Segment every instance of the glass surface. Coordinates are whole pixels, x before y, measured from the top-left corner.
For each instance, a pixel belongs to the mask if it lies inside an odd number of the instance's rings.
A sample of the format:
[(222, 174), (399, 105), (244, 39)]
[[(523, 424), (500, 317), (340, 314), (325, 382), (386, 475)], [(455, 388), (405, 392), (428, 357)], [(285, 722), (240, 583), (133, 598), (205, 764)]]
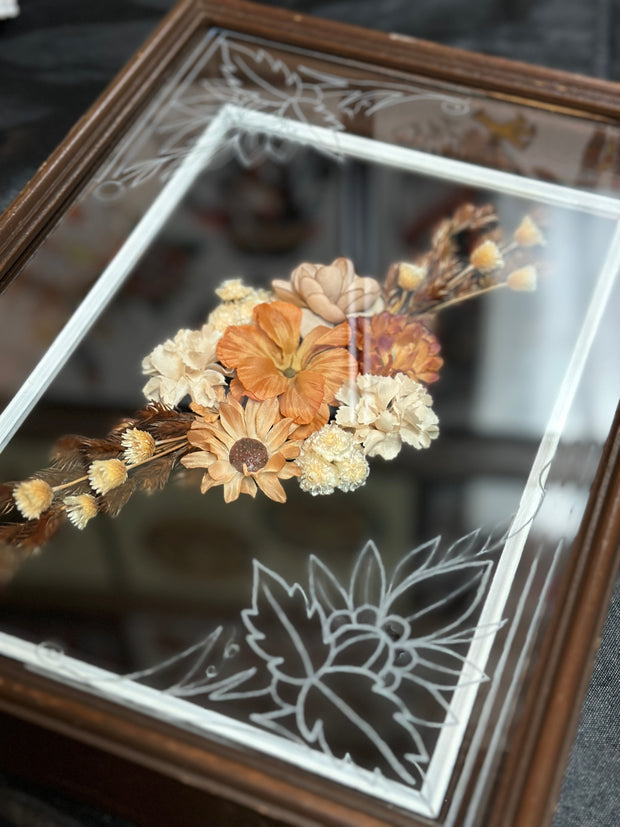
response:
[[(0, 651), (64, 681), (270, 755), (445, 824), (457, 823), (467, 790), (469, 824), (477, 821), (575, 537), (618, 396), (617, 320), (620, 206), (600, 148), (614, 130), (556, 113), (547, 113), (285, 48), (216, 31), (197, 42), (77, 203), (0, 301), (0, 333), (14, 344), (0, 374), (8, 403), (0, 422), (2, 480), (24, 480), (47, 465), (52, 443), (67, 433), (98, 439), (144, 405), (142, 359), (181, 329), (199, 329), (224, 298), (214, 292), (226, 279), (241, 278), (254, 289), (267, 289), (303, 263), (351, 258), (356, 272), (382, 282), (394, 263), (409, 262), (439, 273), (449, 256), (436, 231), (465, 207), (494, 209), (505, 241), (495, 240), (507, 263), (470, 264), (486, 232), (466, 223), (452, 235), (460, 272), (476, 273), (476, 296), (459, 295), (451, 282), (426, 312), (414, 303), (420, 269), (404, 269), (394, 293), (382, 292), (393, 321), (382, 336), (369, 334), (356, 358), (373, 372), (373, 359), (395, 345), (394, 325), (407, 314), (426, 327), (427, 342), (439, 342), (443, 364), (426, 380), (439, 430), (424, 448), (403, 444), (395, 458), (369, 457), (369, 477), (357, 490), (311, 495), (293, 479), (284, 480), (285, 504), (258, 493), (225, 503), (220, 485), (200, 494), (201, 471), (184, 473), (150, 496), (134, 492), (115, 518), (100, 514), (81, 530), (64, 523), (39, 554), (3, 552), (6, 585), (0, 599)], [(544, 244), (512, 243), (526, 215), (540, 228)], [(516, 289), (494, 287), (495, 272), (516, 272)], [(245, 328), (249, 350), (257, 342)]]

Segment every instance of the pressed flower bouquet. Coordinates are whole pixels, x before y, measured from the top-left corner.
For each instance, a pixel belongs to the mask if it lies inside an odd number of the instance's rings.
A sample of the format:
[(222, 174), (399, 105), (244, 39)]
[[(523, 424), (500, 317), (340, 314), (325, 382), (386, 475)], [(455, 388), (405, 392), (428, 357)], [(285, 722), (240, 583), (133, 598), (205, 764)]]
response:
[(147, 405), (101, 439), (67, 436), (55, 443), (51, 465), (23, 481), (5, 483), (0, 492), (0, 541), (20, 557), (41, 546), (65, 519), (81, 530), (99, 513), (116, 516), (134, 492), (162, 489), (173, 473), (199, 472), (202, 493), (221, 486), (225, 503), (261, 493), (279, 504), (286, 501), (285, 487), (294, 476), (302, 490), (312, 495), (354, 491), (367, 481), (371, 459), (393, 460), (403, 448), (426, 449), (439, 434), (439, 424), (428, 388), (440, 378), (443, 363), (433, 317), (445, 308), (497, 289), (528, 291), (536, 288), (536, 255), (545, 238), (529, 214), (508, 234), (501, 229), (494, 207), (465, 204), (438, 225), (428, 250), (414, 262), (393, 263), (384, 279), (357, 275), (353, 261), (339, 257), (329, 265), (302, 263), (286, 279), (274, 278), (268, 290), (249, 287), (240, 279), (227, 279), (215, 290), (220, 302), (199, 330), (180, 330), (143, 359)]

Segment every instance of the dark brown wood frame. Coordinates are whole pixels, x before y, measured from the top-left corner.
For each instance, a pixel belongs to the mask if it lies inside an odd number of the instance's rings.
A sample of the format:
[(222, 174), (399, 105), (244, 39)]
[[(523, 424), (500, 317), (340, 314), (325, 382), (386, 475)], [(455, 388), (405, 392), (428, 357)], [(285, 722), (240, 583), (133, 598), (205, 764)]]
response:
[[(204, 823), (206, 811), (212, 823), (235, 823), (231, 803), (252, 810), (256, 823), (271, 824), (273, 820), (300, 825), (355, 825), (373, 827), (386, 823), (386, 805), (331, 784), (276, 761), (205, 739), (28, 672), (12, 661), (0, 657), (0, 724), (5, 734), (0, 741), (0, 766), (57, 786), (141, 823), (166, 823), (164, 798), (174, 794), (184, 824)], [(457, 50), (401, 36), (382, 34), (235, 0), (182, 0), (164, 20), (155, 33), (72, 131), (2, 217), (0, 236), (0, 290), (10, 282), (54, 226), (101, 161), (111, 141), (126, 129), (165, 71), (197, 32), (216, 26), (349, 58), (540, 108), (582, 116), (594, 121), (620, 124), (620, 87), (615, 84)], [(592, 665), (609, 598), (620, 563), (620, 418), (618, 414), (607, 443), (580, 532), (568, 562), (556, 611), (549, 625), (519, 723), (509, 745), (488, 812), (488, 827), (532, 827), (550, 822)], [(403, 827), (422, 823), (411, 815), (390, 810), (389, 822)], [(151, 790), (148, 804), (136, 791), (138, 783)], [(136, 783), (119, 783), (129, 770)]]

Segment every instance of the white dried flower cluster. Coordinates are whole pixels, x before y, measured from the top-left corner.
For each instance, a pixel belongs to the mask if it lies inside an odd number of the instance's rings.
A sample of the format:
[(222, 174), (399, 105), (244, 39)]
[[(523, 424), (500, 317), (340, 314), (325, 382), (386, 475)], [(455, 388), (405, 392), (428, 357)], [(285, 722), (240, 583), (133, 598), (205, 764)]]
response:
[(256, 289), (245, 285), (241, 279), (230, 279), (223, 282), (215, 292), (224, 301), (209, 314), (208, 325), (217, 332), (219, 337), (228, 326), (248, 324), (253, 320), (252, 314), (255, 306), (261, 303), (273, 301), (274, 295), (272, 291), (264, 289)]
[(156, 347), (142, 362), (142, 372), (151, 377), (142, 390), (148, 399), (174, 408), (188, 393), (194, 402), (205, 407), (212, 407), (218, 405), (225, 395), (225, 369), (217, 362), (216, 347), (221, 333), (207, 323), (199, 330), (182, 329), (171, 339)]
[(368, 463), (360, 447), (351, 433), (344, 430), (335, 423), (330, 423), (310, 435), (303, 443), (300, 454), (296, 461), (302, 472), (299, 480), (301, 489), (314, 495), (331, 494), (337, 488), (343, 492), (353, 491), (365, 483), (369, 472)]
[(342, 404), (337, 410), (336, 421), (342, 428), (353, 429), (356, 440), (363, 445), (367, 456), (379, 455), (388, 460), (395, 458), (401, 449), (403, 442), (416, 448), (427, 448), (439, 434), (438, 419), (432, 408), (432, 400), (424, 386), (402, 373), (398, 373), (391, 377), (366, 374), (358, 376), (355, 382), (349, 382), (337, 393), (337, 398)]

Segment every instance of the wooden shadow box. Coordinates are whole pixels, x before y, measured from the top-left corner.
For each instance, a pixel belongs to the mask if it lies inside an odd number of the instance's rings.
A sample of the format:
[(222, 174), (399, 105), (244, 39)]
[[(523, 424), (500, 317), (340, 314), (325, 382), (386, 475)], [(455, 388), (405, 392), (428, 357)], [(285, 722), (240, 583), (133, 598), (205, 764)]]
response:
[[(523, 827), (550, 824), (618, 564), (620, 518), (617, 320), (620, 309), (620, 95), (611, 84), (244, 3), (190, 0), (179, 3), (4, 214), (0, 239), (2, 398), (0, 425), (2, 492), (0, 626), (0, 768), (76, 796), (136, 824), (451, 825)], [(144, 370), (173, 434), (172, 448), (144, 413)], [(129, 476), (110, 490), (92, 480), (96, 461), (117, 463)], [(155, 455), (119, 454), (129, 428), (153, 438)], [(52, 498), (44, 507), (23, 505), (33, 479)], [(160, 475), (180, 470), (178, 485), (147, 482), (156, 457)], [(281, 437), (283, 417), (306, 430)]]

